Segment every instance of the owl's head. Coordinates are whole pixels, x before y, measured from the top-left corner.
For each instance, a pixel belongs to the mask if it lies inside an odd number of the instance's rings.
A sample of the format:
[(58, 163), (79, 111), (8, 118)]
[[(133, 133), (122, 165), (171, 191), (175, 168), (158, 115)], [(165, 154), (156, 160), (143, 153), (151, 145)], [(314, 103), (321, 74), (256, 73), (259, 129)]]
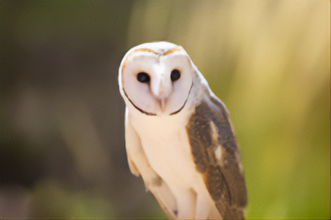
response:
[(178, 113), (184, 108), (193, 85), (196, 69), (190, 58), (184, 49), (180, 46), (166, 42), (154, 42), (152, 43), (145, 43), (137, 46), (129, 50), (124, 57), (119, 68), (119, 81), (120, 91), (125, 100), (131, 103), (132, 107), (147, 115), (173, 115)]

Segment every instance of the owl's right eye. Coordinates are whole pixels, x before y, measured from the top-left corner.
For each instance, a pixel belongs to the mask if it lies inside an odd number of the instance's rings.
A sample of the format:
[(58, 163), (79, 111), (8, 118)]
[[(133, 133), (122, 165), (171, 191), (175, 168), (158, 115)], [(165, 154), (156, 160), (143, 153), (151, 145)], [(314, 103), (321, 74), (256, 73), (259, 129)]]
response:
[(150, 77), (147, 73), (143, 72), (139, 72), (137, 75), (137, 80), (142, 83), (148, 83), (150, 81)]

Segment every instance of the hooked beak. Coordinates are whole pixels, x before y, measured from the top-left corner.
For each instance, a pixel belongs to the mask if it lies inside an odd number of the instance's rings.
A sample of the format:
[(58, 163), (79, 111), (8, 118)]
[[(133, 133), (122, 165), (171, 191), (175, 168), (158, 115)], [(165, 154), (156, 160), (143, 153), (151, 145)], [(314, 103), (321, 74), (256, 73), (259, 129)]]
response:
[(161, 78), (158, 85), (154, 88), (153, 92), (154, 96), (158, 103), (162, 112), (164, 112), (166, 107), (166, 102), (167, 96), (165, 90), (164, 82), (163, 82), (162, 78)]
[(159, 86), (158, 94), (157, 95), (157, 99), (159, 103), (160, 107), (163, 113), (165, 109), (165, 101), (164, 92), (164, 88), (162, 80), (161, 79)]
[(161, 108), (162, 112), (164, 112), (165, 108), (165, 98), (162, 98), (158, 100), (159, 102), (159, 104)]

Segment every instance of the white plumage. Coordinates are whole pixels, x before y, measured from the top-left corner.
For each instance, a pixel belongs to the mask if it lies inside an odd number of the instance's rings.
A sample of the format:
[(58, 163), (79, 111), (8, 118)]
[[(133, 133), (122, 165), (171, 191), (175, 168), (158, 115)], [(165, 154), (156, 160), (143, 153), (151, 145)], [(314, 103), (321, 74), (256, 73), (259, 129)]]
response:
[(207, 82), (195, 66), (186, 52), (182, 47), (168, 42), (144, 43), (129, 50), (122, 60), (119, 70), (119, 82), (120, 92), (126, 102), (125, 126), (126, 146), (129, 166), (132, 173), (137, 176), (141, 175), (148, 190), (151, 191), (163, 209), (170, 218), (208, 219), (215, 218), (243, 218), (243, 210), (247, 203), (245, 183), (242, 171), (239, 153), (225, 106), (210, 90)]

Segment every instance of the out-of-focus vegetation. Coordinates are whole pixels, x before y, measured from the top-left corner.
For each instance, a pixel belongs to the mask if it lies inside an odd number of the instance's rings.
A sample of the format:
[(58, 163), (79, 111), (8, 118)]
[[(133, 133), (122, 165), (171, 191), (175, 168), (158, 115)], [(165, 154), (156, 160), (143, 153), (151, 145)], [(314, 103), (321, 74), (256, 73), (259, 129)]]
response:
[(180, 1), (132, 1), (128, 0), (110, 1), (105, 0), (83, 1), (0, 0), (0, 87), (0, 132), (0, 217), (5, 218), (156, 218), (165, 216), (152, 196), (145, 192), (142, 180), (131, 175), (126, 163), (123, 132), (124, 104), (118, 92), (117, 79), (117, 70), (122, 57), (129, 48), (143, 42), (165, 40), (182, 45), (209, 82), (211, 89), (226, 103), (231, 114), (242, 155), (248, 190), (249, 202), (246, 212), (247, 219), (254, 218), (280, 219), (285, 218), (330, 218), (330, 4), (328, 0)]

